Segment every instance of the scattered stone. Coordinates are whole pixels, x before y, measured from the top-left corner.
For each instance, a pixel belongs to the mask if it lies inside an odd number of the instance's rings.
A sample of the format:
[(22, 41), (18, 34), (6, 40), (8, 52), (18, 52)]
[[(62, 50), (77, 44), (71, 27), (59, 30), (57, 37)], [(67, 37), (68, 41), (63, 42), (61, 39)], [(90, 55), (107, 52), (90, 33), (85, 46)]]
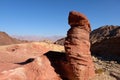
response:
[(112, 72), (110, 72), (110, 75), (114, 77), (118, 80), (120, 80), (120, 73)]

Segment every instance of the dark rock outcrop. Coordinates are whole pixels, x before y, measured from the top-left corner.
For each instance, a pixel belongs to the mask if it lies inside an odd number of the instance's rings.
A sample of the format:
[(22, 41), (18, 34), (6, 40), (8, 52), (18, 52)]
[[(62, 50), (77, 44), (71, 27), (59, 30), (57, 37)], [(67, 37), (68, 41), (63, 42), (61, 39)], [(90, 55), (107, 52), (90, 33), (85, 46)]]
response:
[(69, 67), (71, 71), (71, 75), (68, 76), (70, 80), (88, 80), (94, 76), (95, 75), (94, 70), (94, 68), (92, 60), (90, 53), (90, 45), (89, 36), (91, 29), (89, 22), (85, 15), (82, 14), (78, 12), (73, 11), (69, 13), (68, 22), (71, 27), (68, 31), (67, 34), (67, 36), (65, 40), (65, 44), (64, 44), (67, 57), (68, 61), (70, 65)]
[(65, 38), (62, 38), (54, 42), (54, 44), (58, 44), (64, 46)]
[(120, 49), (119, 51), (120, 47), (120, 44), (119, 46), (120, 42), (120, 26), (111, 26), (113, 25), (110, 26), (106, 25), (108, 26), (104, 26), (92, 31), (91, 34), (90, 38), (91, 40), (91, 45), (92, 43), (91, 48), (91, 52), (94, 54), (102, 55), (103, 57), (103, 55), (106, 56), (104, 55), (108, 56), (117, 55), (115, 56), (120, 56)]

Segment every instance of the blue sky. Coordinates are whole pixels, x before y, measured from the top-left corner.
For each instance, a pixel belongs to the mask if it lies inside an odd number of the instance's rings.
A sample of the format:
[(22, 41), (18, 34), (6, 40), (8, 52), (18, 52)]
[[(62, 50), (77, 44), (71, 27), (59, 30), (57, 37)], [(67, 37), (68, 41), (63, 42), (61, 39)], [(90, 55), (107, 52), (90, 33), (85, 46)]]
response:
[(70, 28), (68, 24), (68, 17), (69, 11), (76, 10), (74, 11), (78, 11), (86, 15), (90, 21), (92, 29), (95, 29), (101, 26), (106, 25), (120, 25), (120, 0), (0, 0), (0, 31), (4, 31), (11, 35), (33, 35), (50, 36), (57, 35), (62, 36), (66, 36), (67, 30)]

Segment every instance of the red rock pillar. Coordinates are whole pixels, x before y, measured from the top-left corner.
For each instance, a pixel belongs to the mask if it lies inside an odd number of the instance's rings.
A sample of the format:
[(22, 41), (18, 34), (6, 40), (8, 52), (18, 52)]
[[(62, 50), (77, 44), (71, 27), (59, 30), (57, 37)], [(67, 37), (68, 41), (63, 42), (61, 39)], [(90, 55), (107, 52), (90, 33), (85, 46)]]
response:
[(65, 46), (65, 50), (68, 58), (69, 63), (71, 68), (70, 69), (72, 72), (72, 76), (69, 76), (69, 79), (72, 80), (88, 80), (94, 76), (95, 75), (93, 62), (92, 61), (90, 50), (90, 46), (89, 35), (91, 30), (89, 22), (87, 18), (82, 14), (78, 12), (73, 11), (69, 13), (68, 22), (71, 27), (68, 31), (67, 34), (67, 35), (64, 46)]

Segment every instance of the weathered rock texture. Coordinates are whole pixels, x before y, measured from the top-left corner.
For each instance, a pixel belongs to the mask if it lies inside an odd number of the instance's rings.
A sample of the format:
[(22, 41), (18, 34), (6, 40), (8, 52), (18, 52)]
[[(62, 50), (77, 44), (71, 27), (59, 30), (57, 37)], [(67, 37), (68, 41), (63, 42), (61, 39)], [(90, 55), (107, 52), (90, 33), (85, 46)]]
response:
[[(11, 66), (16, 64), (13, 63), (12, 65), (12, 62), (10, 66), (9, 64), (9, 68), (10, 69), (6, 70), (3, 69), (0, 74), (0, 80), (60, 80), (60, 78), (56, 73), (54, 70), (54, 69), (51, 65), (49, 61), (46, 57), (47, 56), (40, 56), (42, 57), (38, 57), (34, 59), (34, 60), (29, 63), (24, 64), (20, 63), (18, 63), (19, 65), (15, 67), (11, 67)], [(0, 65), (5, 67), (7, 67), (3, 65), (7, 63), (3, 63), (3, 64)]]
[(91, 40), (91, 45), (92, 43), (91, 48), (91, 52), (94, 54), (98, 54), (103, 56), (104, 54), (104, 56), (107, 55), (105, 56), (114, 55), (120, 56), (120, 49), (119, 51), (120, 47), (120, 44), (119, 46), (120, 42), (120, 26), (112, 26), (114, 25), (108, 26), (109, 25), (105, 26), (104, 26), (92, 31), (91, 34), (90, 38)]
[(69, 78), (71, 80), (88, 80), (94, 76), (95, 74), (94, 70), (94, 66), (92, 60), (90, 52), (90, 45), (89, 38), (89, 34), (91, 30), (89, 22), (87, 18), (82, 14), (78, 12), (73, 11), (69, 13), (69, 19), (68, 17), (69, 21), (68, 22), (71, 27), (68, 32), (67, 35), (64, 46), (65, 46), (65, 50), (68, 58), (69, 63), (71, 67), (70, 70), (72, 71), (71, 74), (73, 75), (69, 76)]
[(48, 59), (44, 54), (50, 51), (60, 51), (58, 52), (64, 51), (64, 47), (62, 46), (51, 44), (46, 43), (42, 42), (34, 42), (30, 43), (18, 44), (4, 46), (0, 46), (0, 80), (61, 80), (60, 76), (56, 73), (54, 68), (51, 65), (50, 61)]

